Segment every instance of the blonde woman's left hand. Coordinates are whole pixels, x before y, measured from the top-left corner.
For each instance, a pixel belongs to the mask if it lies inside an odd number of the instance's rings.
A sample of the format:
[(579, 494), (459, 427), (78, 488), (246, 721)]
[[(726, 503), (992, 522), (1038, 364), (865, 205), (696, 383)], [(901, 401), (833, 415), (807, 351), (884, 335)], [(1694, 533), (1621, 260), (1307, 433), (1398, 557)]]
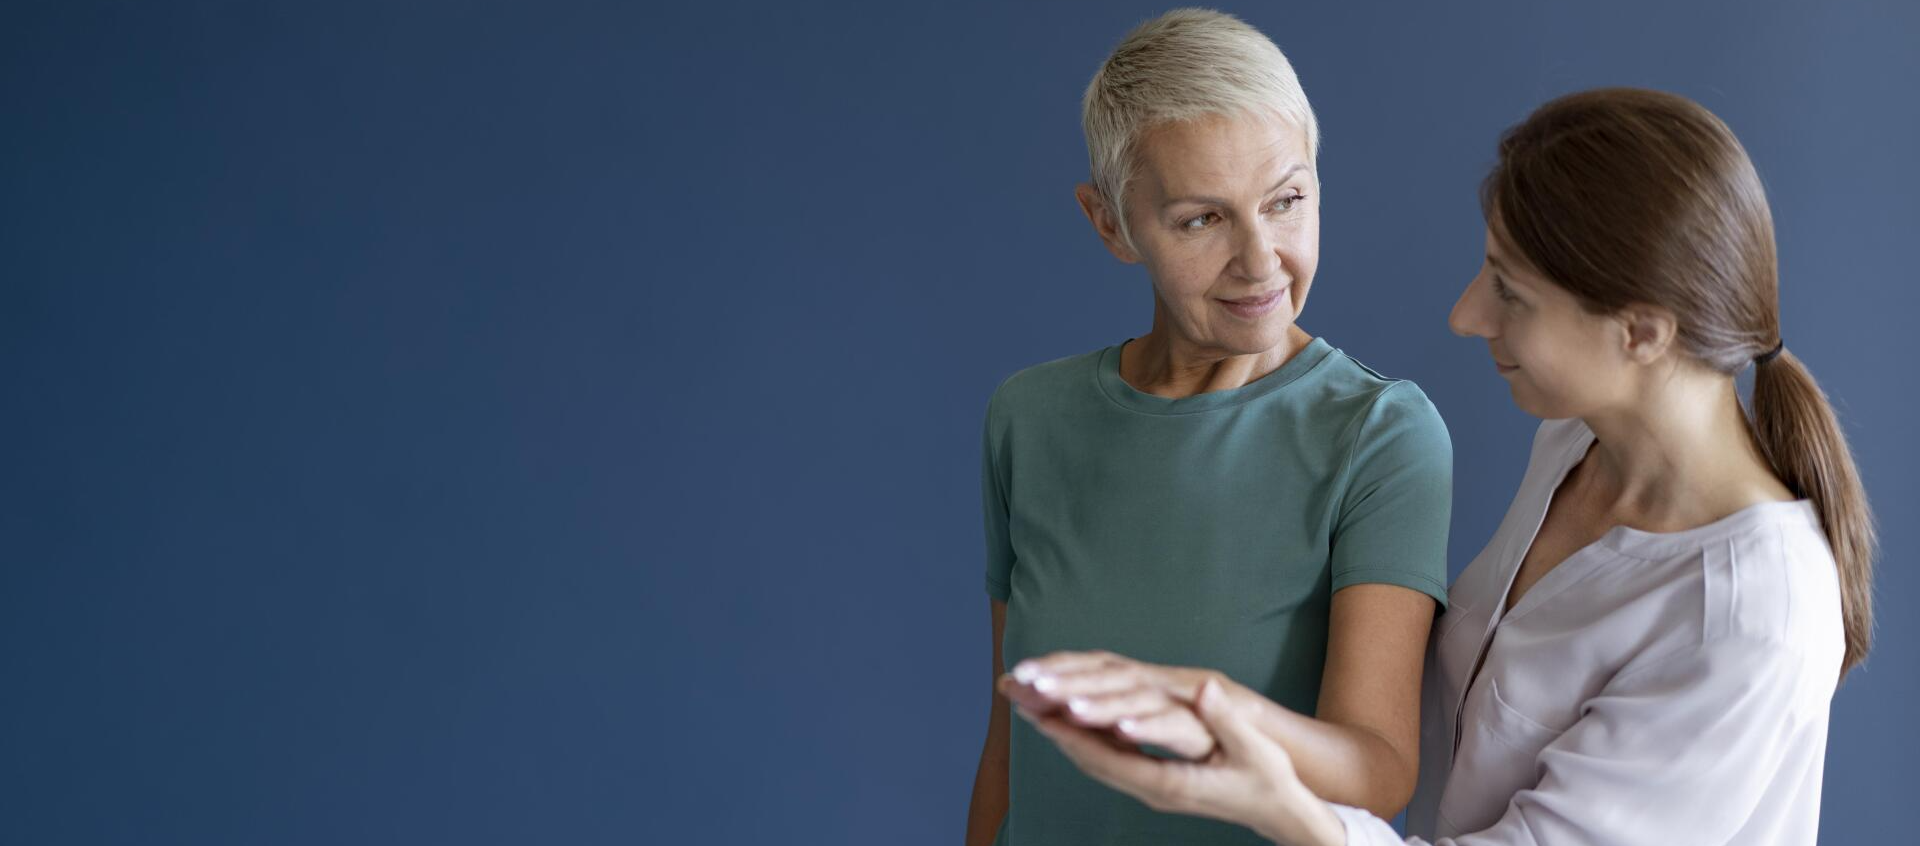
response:
[(1151, 664), (1105, 651), (1076, 652), (1062, 651), (1024, 660), (998, 680), (998, 690), (1015, 705), (1037, 715), (1060, 714), (1070, 722), (1084, 728), (1109, 730), (1121, 741), (1153, 746), (1187, 759), (1203, 759), (1214, 751), (1215, 742), (1192, 708), (1192, 697), (1206, 678), (1217, 678), (1231, 698), (1256, 695), (1217, 673), (1201, 669)]
[(1300, 781), (1284, 748), (1264, 735), (1223, 692), (1218, 681), (1208, 677), (1193, 698), (1199, 719), (1217, 740), (1213, 753), (1203, 761), (1166, 760), (1145, 755), (1107, 732), (1074, 724), (1063, 712), (1037, 713), (1016, 702), (1016, 710), (1091, 778), (1138, 799), (1154, 810), (1207, 817), (1243, 825), (1277, 842), (1299, 846), (1335, 846), (1346, 843), (1344, 823)]

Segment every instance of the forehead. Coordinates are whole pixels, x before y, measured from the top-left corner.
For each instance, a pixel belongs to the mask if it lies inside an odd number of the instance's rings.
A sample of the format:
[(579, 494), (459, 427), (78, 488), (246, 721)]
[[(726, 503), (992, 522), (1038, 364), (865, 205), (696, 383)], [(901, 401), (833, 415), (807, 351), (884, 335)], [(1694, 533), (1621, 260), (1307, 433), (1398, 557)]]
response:
[(1526, 257), (1513, 247), (1502, 221), (1495, 215), (1489, 215), (1485, 223), (1485, 249), (1487, 257), (1500, 269), (1510, 276), (1533, 277), (1541, 276), (1539, 272)]
[(1277, 175), (1299, 163), (1311, 167), (1305, 130), (1273, 114), (1214, 115), (1194, 120), (1158, 124), (1142, 134), (1138, 147), (1138, 178), (1167, 195), (1196, 194), (1220, 195), (1268, 189)]

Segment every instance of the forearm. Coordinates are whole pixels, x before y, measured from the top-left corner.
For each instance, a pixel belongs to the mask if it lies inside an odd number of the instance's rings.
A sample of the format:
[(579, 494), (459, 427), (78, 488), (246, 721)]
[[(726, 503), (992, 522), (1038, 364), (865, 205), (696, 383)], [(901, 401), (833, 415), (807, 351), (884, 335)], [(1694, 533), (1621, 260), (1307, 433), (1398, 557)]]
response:
[(1008, 807), (1009, 799), (1007, 718), (1005, 700), (996, 700), (987, 739), (981, 754), (972, 791), (964, 846), (992, 846)]
[(1417, 776), (1417, 754), (1410, 749), (1403, 753), (1383, 736), (1371, 730), (1308, 717), (1281, 706), (1245, 687), (1234, 685), (1236, 695), (1257, 706), (1257, 724), (1261, 732), (1283, 747), (1291, 756), (1301, 781), (1323, 800), (1367, 809), (1387, 820), (1398, 814), (1410, 799)]

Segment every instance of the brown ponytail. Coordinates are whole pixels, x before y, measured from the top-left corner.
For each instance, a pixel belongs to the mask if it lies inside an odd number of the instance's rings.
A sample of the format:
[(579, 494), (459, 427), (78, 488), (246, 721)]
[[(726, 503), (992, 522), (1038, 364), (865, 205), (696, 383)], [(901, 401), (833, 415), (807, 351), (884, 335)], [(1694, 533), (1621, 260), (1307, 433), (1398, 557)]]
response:
[(1843, 673), (1864, 659), (1870, 647), (1872, 631), (1872, 570), (1876, 539), (1869, 506), (1844, 434), (1825, 395), (1801, 361), (1783, 349), (1774, 359), (1757, 363), (1752, 394), (1752, 419), (1755, 438), (1778, 478), (1795, 494), (1811, 500), (1817, 510), (1839, 570), (1846, 650)]
[(1497, 164), (1482, 185), (1482, 207), (1489, 221), (1498, 221), (1506, 241), (1545, 276), (1572, 293), (1594, 314), (1609, 314), (1635, 303), (1663, 306), (1679, 318), (1678, 340), (1686, 354), (1729, 376), (1756, 361), (1751, 420), (1754, 441), (1778, 478), (1797, 496), (1813, 501), (1838, 568), (1845, 638), (1843, 673), (1863, 660), (1870, 646), (1872, 624), (1871, 577), (1876, 543), (1872, 515), (1844, 434), (1824, 394), (1799, 360), (1780, 346), (1775, 242), (1770, 212), (1757, 172), (1730, 128), (1701, 106), (1676, 94), (1618, 87), (1575, 93), (1549, 102), (1502, 136)]

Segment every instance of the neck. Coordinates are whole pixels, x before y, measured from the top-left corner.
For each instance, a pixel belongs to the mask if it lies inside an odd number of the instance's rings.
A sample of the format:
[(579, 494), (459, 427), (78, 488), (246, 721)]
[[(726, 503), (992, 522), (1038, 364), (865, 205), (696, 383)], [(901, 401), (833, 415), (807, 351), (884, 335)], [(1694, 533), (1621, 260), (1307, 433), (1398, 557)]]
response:
[(1596, 501), (1625, 522), (1661, 530), (1704, 525), (1757, 502), (1792, 498), (1774, 476), (1755, 444), (1732, 377), (1690, 368), (1672, 373), (1629, 406), (1582, 418), (1596, 435), (1587, 482)]
[(1241, 387), (1268, 375), (1286, 363), (1313, 339), (1297, 326), (1290, 326), (1282, 341), (1269, 349), (1249, 354), (1237, 354), (1221, 348), (1196, 343), (1169, 329), (1157, 308), (1154, 325), (1150, 332), (1126, 344), (1122, 351), (1120, 372), (1124, 381), (1143, 392), (1167, 398), (1180, 398)]

